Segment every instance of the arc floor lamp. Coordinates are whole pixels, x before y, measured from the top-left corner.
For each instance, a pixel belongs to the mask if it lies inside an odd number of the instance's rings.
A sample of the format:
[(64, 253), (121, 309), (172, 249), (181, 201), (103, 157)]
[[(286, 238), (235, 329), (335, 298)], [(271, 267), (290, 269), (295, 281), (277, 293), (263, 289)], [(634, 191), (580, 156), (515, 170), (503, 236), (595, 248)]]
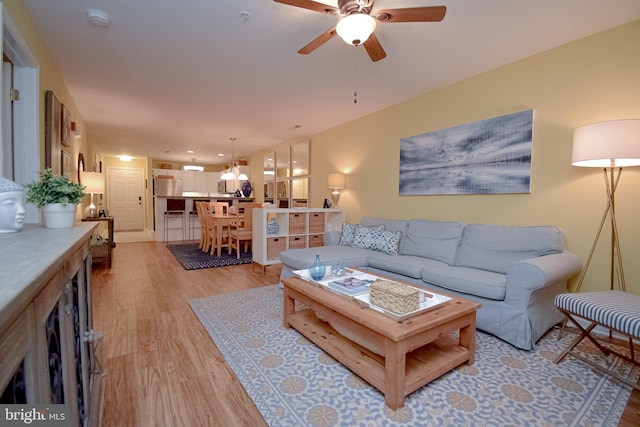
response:
[(579, 278), (575, 292), (579, 292), (599, 239), (608, 217), (611, 229), (610, 266), (610, 289), (614, 290), (617, 277), (620, 290), (626, 291), (622, 258), (615, 214), (615, 192), (624, 168), (629, 167), (640, 166), (640, 119), (617, 120), (595, 123), (575, 128), (573, 140), (572, 165), (583, 167), (597, 167), (602, 169), (606, 188), (607, 201), (601, 221), (584, 267)]

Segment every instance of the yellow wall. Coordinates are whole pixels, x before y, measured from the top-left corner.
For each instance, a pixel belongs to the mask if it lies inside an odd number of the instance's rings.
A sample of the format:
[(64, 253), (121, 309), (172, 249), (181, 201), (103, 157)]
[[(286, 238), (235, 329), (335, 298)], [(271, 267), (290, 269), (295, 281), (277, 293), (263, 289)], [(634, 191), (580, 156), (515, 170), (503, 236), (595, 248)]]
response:
[[(606, 120), (640, 117), (640, 20), (630, 24), (571, 43), (421, 96), (314, 136), (311, 145), (311, 206), (321, 206), (323, 198), (331, 196), (326, 184), (328, 173), (341, 171), (347, 174), (346, 187), (339, 204), (346, 209), (347, 222), (358, 222), (363, 215), (403, 218), (421, 218), (486, 223), (530, 225), (550, 224), (560, 226), (566, 234), (568, 247), (585, 261), (605, 207), (606, 196), (602, 174), (598, 169), (572, 167), (570, 163), (573, 129), (581, 125)], [(476, 195), (398, 196), (399, 145), (400, 138), (516, 112), (527, 108), (534, 108), (534, 126), (531, 193), (516, 195)], [(627, 288), (640, 295), (640, 264), (634, 261), (640, 257), (640, 196), (640, 167), (625, 170), (616, 195), (616, 213), (625, 265)], [(608, 289), (608, 259), (610, 234), (607, 230), (602, 236), (581, 290)]]
[[(40, 109), (39, 113), (40, 119), (38, 125), (41, 157), (39, 168), (45, 168), (45, 127), (44, 123), (45, 117), (45, 94), (46, 90), (52, 90), (57, 98), (67, 109), (70, 113), (72, 120), (76, 122), (82, 132), (80, 137), (72, 136), (70, 147), (62, 148), (69, 153), (72, 159), (73, 169), (71, 175), (72, 180), (77, 181), (77, 166), (79, 154), (82, 153), (85, 160), (85, 170), (91, 170), (93, 165), (92, 160), (92, 153), (87, 143), (86, 132), (84, 132), (84, 121), (73, 100), (55, 64), (52, 60), (38, 33), (36, 32), (22, 0), (2, 0), (3, 10), (11, 19), (19, 30), (29, 49), (38, 62), (39, 72)], [(83, 206), (78, 211), (80, 215), (84, 208), (90, 204), (89, 195), (83, 202)]]

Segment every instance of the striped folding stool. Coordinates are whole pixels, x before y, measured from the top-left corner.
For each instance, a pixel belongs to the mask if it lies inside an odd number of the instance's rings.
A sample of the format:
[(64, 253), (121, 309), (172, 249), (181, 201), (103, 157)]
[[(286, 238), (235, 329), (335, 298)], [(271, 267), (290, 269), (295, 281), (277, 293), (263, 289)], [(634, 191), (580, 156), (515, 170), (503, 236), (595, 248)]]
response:
[[(640, 391), (640, 386), (622, 377), (612, 370), (607, 369), (572, 351), (584, 338), (588, 338), (592, 343), (606, 355), (612, 354), (640, 368), (640, 362), (635, 359), (633, 339), (640, 339), (640, 296), (626, 292), (616, 290), (578, 293), (566, 293), (555, 296), (555, 306), (582, 332), (553, 362), (558, 364), (569, 354)], [(600, 325), (624, 335), (629, 338), (630, 357), (614, 350), (603, 346), (590, 332), (598, 325)], [(581, 325), (577, 318), (584, 319), (591, 323), (586, 328)]]

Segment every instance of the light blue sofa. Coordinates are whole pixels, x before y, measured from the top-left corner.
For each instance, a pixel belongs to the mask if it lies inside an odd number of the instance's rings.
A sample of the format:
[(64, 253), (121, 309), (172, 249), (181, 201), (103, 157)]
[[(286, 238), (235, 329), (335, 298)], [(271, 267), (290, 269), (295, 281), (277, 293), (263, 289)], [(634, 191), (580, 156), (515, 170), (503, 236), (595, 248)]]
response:
[(325, 233), (323, 247), (287, 250), (280, 253), (280, 260), (283, 264), (281, 279), (293, 275), (292, 271), (306, 268), (314, 262), (316, 254), (327, 264), (340, 259), (348, 267), (355, 267), (402, 280), (438, 292), (453, 294), (482, 304), (477, 314), (477, 328), (494, 335), (521, 349), (529, 350), (533, 348), (537, 340), (553, 326), (563, 320), (563, 316), (554, 305), (555, 296), (567, 291), (567, 281), (581, 270), (582, 264), (578, 257), (565, 249), (564, 236), (559, 228), (551, 226), (507, 226), (424, 220), (425, 219), (398, 220), (370, 217), (363, 217), (359, 225), (343, 224), (343, 231), (332, 231)]

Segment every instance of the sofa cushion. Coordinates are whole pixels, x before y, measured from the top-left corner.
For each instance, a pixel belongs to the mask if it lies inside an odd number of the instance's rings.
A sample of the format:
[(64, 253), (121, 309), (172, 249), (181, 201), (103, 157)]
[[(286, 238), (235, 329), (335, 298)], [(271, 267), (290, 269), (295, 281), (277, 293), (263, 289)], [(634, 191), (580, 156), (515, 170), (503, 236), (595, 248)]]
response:
[(399, 231), (404, 234), (406, 230), (408, 224), (408, 220), (397, 220), (381, 218), (367, 216), (363, 216), (361, 220), (361, 225), (363, 226), (370, 227), (380, 225), (384, 226), (384, 230), (395, 231)]
[(291, 249), (280, 252), (279, 257), (281, 262), (295, 270), (305, 269), (315, 262), (315, 255), (319, 255), (321, 260), (325, 265), (329, 265), (334, 261), (343, 261), (346, 267), (363, 267), (367, 266), (367, 259), (370, 254), (377, 253), (367, 249), (355, 248), (347, 246), (323, 246), (321, 247), (298, 249)]
[(344, 246), (351, 246), (355, 233), (356, 225), (352, 224), (344, 223), (342, 225), (342, 231), (339, 242), (338, 244)]
[(478, 224), (471, 224), (464, 227), (462, 242), (456, 254), (455, 265), (476, 268), (505, 274), (511, 264), (520, 260), (562, 252), (564, 246), (564, 241), (562, 233), (557, 227), (549, 226), (505, 226)]
[(406, 255), (412, 255), (439, 260), (453, 266), (457, 249), (462, 237), (464, 226), (460, 222), (436, 221), (413, 219), (409, 221), (402, 249), (401, 254)]
[(401, 232), (402, 236), (400, 241), (399, 252), (402, 253), (402, 247), (407, 226), (408, 226), (408, 220), (398, 220), (367, 216), (363, 216), (361, 219), (361, 225), (369, 227), (377, 225), (383, 225), (385, 230), (396, 232)]
[(368, 266), (374, 268), (402, 275), (416, 279), (422, 279), (422, 272), (425, 268), (429, 268), (441, 262), (426, 258), (406, 255), (400, 256), (392, 256), (381, 253), (372, 253), (368, 259)]
[(427, 283), (451, 290), (484, 298), (495, 300), (504, 300), (506, 293), (506, 275), (498, 273), (482, 270), (472, 268), (451, 266), (445, 263), (441, 263), (432, 265), (422, 270), (422, 280)]
[(372, 249), (383, 252), (389, 255), (397, 256), (399, 252), (399, 248), (402, 236), (402, 232), (398, 231), (396, 232), (385, 230), (383, 230), (379, 238), (375, 241), (370, 249)]
[(357, 225), (355, 231), (353, 240), (351, 246), (355, 248), (360, 248), (373, 249), (376, 245), (381, 236), (384, 229), (384, 226), (381, 225), (372, 227), (366, 227), (361, 225)]

